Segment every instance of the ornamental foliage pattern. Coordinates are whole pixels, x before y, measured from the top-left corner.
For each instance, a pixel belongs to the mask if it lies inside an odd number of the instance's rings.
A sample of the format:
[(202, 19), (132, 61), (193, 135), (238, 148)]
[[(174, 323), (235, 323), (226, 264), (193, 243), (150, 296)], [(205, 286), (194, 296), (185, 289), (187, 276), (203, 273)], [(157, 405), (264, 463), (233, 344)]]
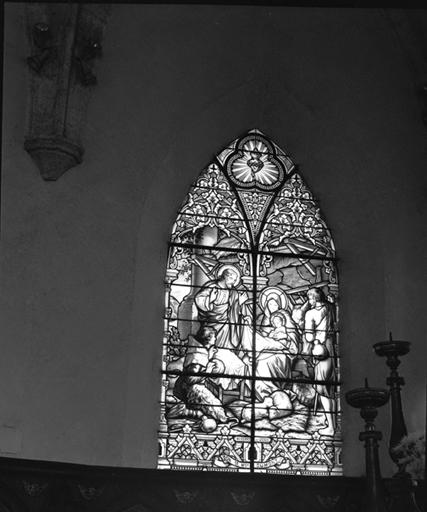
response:
[(165, 281), (165, 305), (158, 468), (322, 475), (342, 475), (341, 456), (340, 368), (338, 345), (338, 285), (334, 243), (318, 204), (288, 155), (258, 130), (252, 130), (228, 145), (200, 175), (182, 204), (172, 230)]

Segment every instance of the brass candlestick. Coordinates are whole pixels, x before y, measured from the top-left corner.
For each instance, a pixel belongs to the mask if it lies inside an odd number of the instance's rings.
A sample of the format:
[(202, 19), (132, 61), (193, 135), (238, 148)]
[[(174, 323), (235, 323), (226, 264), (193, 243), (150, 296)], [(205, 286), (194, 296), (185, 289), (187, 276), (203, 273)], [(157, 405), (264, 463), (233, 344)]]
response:
[(390, 333), (388, 341), (380, 342), (373, 345), (376, 354), (382, 357), (386, 357), (386, 363), (391, 371), (386, 383), (390, 387), (391, 405), (391, 431), (389, 445), (389, 453), (391, 458), (398, 468), (397, 475), (405, 473), (405, 464), (400, 463), (398, 455), (394, 449), (407, 433), (402, 406), (400, 389), (405, 383), (404, 379), (399, 374), (397, 369), (401, 362), (398, 358), (410, 352), (410, 342), (406, 341), (392, 340), (392, 334)]
[(365, 378), (365, 387), (351, 390), (346, 393), (345, 397), (348, 404), (353, 407), (360, 409), (360, 415), (365, 421), (365, 430), (359, 434), (359, 440), (364, 441), (367, 484), (366, 493), (366, 502), (364, 510), (367, 512), (386, 512), (383, 483), (382, 481), (378, 455), (378, 443), (382, 438), (381, 432), (375, 429), (374, 420), (378, 413), (377, 408), (383, 406), (389, 400), (389, 393), (387, 390), (378, 388), (370, 388)]

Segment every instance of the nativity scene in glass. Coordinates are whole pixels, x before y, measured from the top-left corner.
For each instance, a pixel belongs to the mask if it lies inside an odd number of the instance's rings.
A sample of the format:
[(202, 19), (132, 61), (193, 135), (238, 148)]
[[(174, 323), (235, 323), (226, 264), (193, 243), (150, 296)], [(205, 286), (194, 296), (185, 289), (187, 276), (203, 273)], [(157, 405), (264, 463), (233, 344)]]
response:
[(162, 364), (162, 384), (158, 468), (173, 469), (257, 472), (309, 475), (342, 475), (339, 356), (338, 345), (338, 286), (334, 243), (316, 201), (288, 156), (258, 130), (252, 130), (225, 148), (199, 176), (181, 207), (172, 230), (165, 281), (165, 329)]

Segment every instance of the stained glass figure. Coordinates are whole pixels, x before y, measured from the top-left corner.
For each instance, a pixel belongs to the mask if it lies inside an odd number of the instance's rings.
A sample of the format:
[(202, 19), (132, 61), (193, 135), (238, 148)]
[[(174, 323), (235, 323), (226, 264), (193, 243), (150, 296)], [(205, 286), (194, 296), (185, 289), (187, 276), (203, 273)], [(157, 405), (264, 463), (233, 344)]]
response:
[(342, 475), (341, 455), (340, 364), (338, 345), (338, 286), (334, 243), (316, 202), (288, 155), (258, 130), (252, 130), (228, 145), (200, 175), (180, 209), (172, 230), (165, 281), (165, 333), (163, 345), (161, 410), (158, 467), (172, 469), (257, 472), (317, 475)]

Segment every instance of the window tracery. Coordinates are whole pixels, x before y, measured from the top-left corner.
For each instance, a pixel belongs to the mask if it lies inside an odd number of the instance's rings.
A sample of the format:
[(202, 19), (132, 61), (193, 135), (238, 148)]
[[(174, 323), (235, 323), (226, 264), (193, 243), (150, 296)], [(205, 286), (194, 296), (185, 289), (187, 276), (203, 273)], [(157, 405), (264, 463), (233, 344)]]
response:
[(338, 288), (334, 243), (316, 201), (288, 156), (258, 130), (252, 130), (226, 147), (199, 177), (181, 207), (172, 230), (166, 275), (165, 330), (162, 365), (162, 389), (158, 468), (329, 475), (342, 473), (339, 384), (338, 321)]

